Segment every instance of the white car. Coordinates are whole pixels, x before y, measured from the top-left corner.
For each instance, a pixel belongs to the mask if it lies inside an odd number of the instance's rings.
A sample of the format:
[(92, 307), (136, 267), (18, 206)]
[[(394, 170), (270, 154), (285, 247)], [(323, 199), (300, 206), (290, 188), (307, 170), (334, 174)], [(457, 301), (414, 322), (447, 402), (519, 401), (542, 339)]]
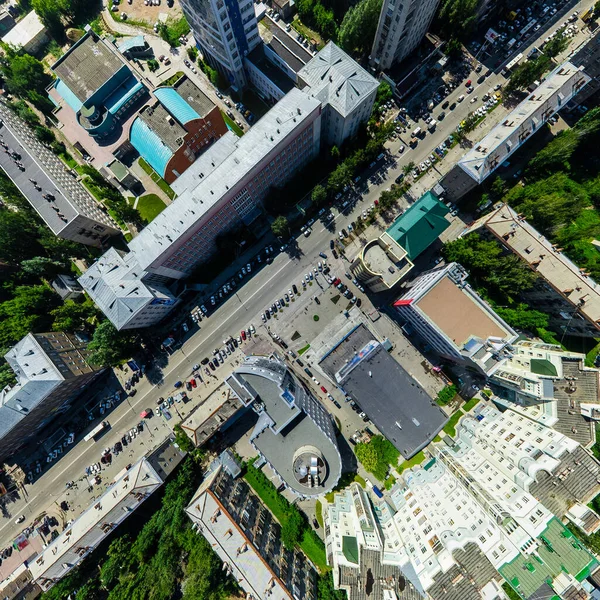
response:
[(21, 515), (15, 520), (15, 524), (19, 524), (25, 521), (25, 515)]
[(465, 97), (464, 94), (462, 94), (457, 98), (457, 102), (459, 102), (459, 103), (463, 101)]

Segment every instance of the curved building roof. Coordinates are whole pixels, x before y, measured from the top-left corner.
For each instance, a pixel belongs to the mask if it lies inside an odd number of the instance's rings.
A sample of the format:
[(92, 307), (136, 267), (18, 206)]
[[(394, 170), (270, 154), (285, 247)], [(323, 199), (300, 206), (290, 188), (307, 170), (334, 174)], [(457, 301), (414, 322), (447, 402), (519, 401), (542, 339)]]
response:
[(139, 115), (133, 122), (130, 131), (130, 141), (139, 154), (144, 158), (159, 175), (164, 176), (169, 161), (174, 153), (163, 141), (146, 123)]
[(163, 88), (157, 88), (154, 92), (154, 94), (159, 101), (181, 124), (185, 124), (190, 121), (196, 119), (200, 119), (201, 117), (175, 89), (170, 87), (165, 87)]

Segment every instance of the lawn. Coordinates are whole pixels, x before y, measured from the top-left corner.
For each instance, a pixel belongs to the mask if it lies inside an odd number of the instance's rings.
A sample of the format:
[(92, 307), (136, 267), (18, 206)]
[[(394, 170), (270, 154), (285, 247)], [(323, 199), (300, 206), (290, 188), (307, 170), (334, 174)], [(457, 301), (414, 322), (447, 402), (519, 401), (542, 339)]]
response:
[(148, 174), (149, 174), (151, 178), (166, 195), (171, 199), (175, 198), (175, 193), (161, 176), (153, 170), (153, 169), (143, 158), (139, 158), (139, 163), (140, 167)]
[(178, 71), (173, 75), (160, 83), (161, 86), (173, 86), (175, 82), (176, 82), (185, 74), (181, 71)]
[(307, 26), (297, 17), (296, 17), (292, 23), (292, 27), (299, 33), (309, 40), (314, 39), (317, 43), (317, 49), (321, 50), (325, 45), (322, 39), (318, 33)]
[(225, 112), (221, 110), (221, 113), (225, 122), (229, 128), (231, 130), (239, 137), (241, 137), (244, 133), (242, 129), (235, 123), (235, 121), (230, 118)]
[(469, 401), (463, 405), (462, 409), (465, 413), (470, 411), (479, 403), (480, 399), (479, 397), (475, 396)]
[(304, 531), (302, 540), (300, 544), (300, 548), (321, 572), (325, 572), (329, 568), (326, 559), (325, 547), (322, 541), (312, 529), (306, 528)]
[(457, 412), (453, 414), (443, 429), (444, 433), (452, 437), (456, 436), (456, 426), (458, 422), (464, 414), (461, 409), (457, 411)]
[(155, 194), (148, 194), (143, 196), (138, 199), (137, 210), (142, 218), (144, 220), (149, 223), (167, 207), (161, 198)]
[(298, 353), (300, 356), (309, 350), (310, 346), (310, 344), (306, 344), (305, 346), (298, 350)]
[(410, 468), (419, 464), (425, 460), (425, 455), (423, 451), (420, 451), (414, 456), (410, 459), (402, 463), (396, 470), (400, 474), (406, 469)]

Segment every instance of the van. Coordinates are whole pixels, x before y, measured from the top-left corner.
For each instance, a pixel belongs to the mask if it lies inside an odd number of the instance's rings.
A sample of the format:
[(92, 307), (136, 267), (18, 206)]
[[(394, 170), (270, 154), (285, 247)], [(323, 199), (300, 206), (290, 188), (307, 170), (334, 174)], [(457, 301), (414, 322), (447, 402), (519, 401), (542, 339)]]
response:
[(413, 132), (413, 136), (418, 137), (422, 134), (422, 130), (421, 127), (417, 127)]
[(428, 125), (428, 127), (427, 127), (430, 132), (433, 132), (435, 129), (437, 124), (436, 120), (432, 120)]

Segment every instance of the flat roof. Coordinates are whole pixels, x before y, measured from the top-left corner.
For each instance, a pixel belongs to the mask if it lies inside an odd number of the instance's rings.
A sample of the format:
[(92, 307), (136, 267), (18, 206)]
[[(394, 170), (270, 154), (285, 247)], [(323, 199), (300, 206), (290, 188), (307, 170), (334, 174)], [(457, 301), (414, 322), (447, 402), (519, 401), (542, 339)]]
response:
[(293, 71), (297, 73), (304, 67), (306, 63), (299, 59), (297, 55), (290, 50), (280, 39), (274, 36), (268, 44), (268, 45), (276, 55), (280, 57)]
[(263, 44), (259, 44), (246, 58), (270, 80), (274, 84), (284, 93), (289, 92), (294, 86), (294, 82), (279, 68), (274, 65), (265, 55)]
[(473, 336), (485, 340), (491, 337), (505, 338), (508, 333), (495, 319), (476, 302), (473, 296), (458, 286), (447, 276), (447, 275), (442, 278), (420, 298), (415, 302), (420, 310), (449, 338), (460, 348)]
[(290, 52), (294, 54), (302, 62), (302, 66), (313, 58), (313, 54), (291, 37), (291, 35), (284, 31), (282, 28), (275, 24), (275, 25), (269, 28), (274, 38)]
[[(197, 86), (187, 77), (183, 77), (176, 82), (174, 88), (179, 95), (188, 105), (192, 107), (200, 117), (204, 117), (216, 106), (212, 100)], [(178, 118), (178, 116), (175, 112), (174, 116)]]
[(111, 48), (106, 42), (90, 31), (62, 57), (51, 67), (54, 72), (68, 87), (71, 91), (82, 103), (89, 98), (103, 85), (108, 81), (122, 68), (127, 68), (120, 59), (116, 51)]
[(467, 152), (457, 164), (474, 180), (480, 183), (518, 148), (554, 114), (566, 105), (575, 94), (592, 79), (580, 69), (568, 61), (555, 68), (537, 88), (532, 92), (501, 122)]
[(420, 385), (383, 347), (362, 323), (337, 344), (320, 362), (320, 367), (352, 397), (384, 436), (393, 443), (405, 459), (411, 457), (431, 442), (449, 418)]
[(500, 242), (523, 260), (541, 277), (549, 283), (554, 290), (581, 313), (591, 324), (600, 329), (600, 286), (588, 275), (561, 252), (552, 243), (507, 205), (502, 205), (495, 211), (480, 221)]
[(34, 10), (32, 10), (11, 29), (2, 39), (3, 42), (17, 47), (25, 45), (42, 33), (46, 31), (46, 28)]

